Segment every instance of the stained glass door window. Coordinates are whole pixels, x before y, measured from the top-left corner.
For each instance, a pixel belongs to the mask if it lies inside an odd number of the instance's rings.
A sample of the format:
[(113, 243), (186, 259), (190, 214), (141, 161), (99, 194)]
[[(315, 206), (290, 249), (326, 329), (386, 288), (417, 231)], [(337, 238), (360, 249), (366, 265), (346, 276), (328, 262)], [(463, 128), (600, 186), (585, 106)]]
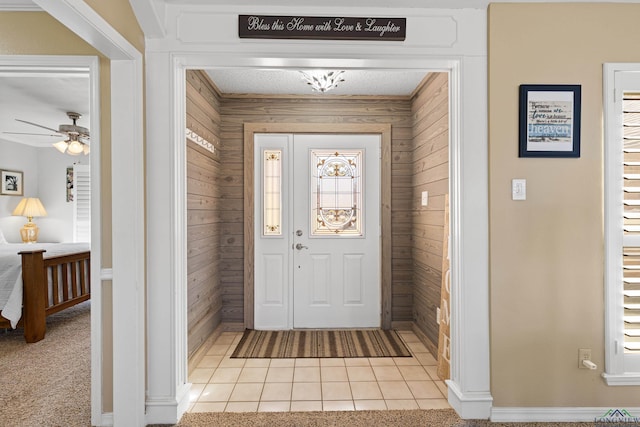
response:
[(363, 150), (336, 151), (322, 150), (311, 150), (311, 168), (312, 172), (311, 189), (311, 236), (331, 235), (362, 236), (363, 232), (362, 222), (363, 168)]
[(264, 169), (263, 186), (263, 236), (280, 236), (282, 232), (281, 224), (282, 220), (282, 166), (281, 162), (282, 150), (264, 150), (263, 155), (263, 165)]

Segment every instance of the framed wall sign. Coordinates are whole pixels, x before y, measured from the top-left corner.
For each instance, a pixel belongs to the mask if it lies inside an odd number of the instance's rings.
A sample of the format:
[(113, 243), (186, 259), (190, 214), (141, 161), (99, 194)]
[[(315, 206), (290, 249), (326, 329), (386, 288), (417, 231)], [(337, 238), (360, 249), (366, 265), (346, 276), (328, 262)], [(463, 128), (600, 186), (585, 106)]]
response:
[(4, 195), (23, 196), (23, 176), (22, 172), (3, 170), (0, 173), (0, 195)]
[(581, 101), (581, 85), (520, 85), (519, 102), (519, 157), (580, 157), (580, 123)]
[(345, 40), (403, 41), (406, 36), (406, 18), (360, 17), (329, 17), (307, 16), (280, 16), (258, 15), (239, 15), (239, 30), (238, 34), (240, 38), (287, 39)]

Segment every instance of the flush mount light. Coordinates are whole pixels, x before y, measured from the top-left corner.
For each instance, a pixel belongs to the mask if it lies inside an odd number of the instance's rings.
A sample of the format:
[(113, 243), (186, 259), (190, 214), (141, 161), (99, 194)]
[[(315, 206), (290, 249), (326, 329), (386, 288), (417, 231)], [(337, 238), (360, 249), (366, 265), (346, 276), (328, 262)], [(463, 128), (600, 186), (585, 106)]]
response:
[(311, 86), (312, 90), (320, 93), (324, 93), (336, 87), (341, 82), (345, 81), (343, 77), (345, 71), (336, 71), (316, 70), (311, 71), (300, 71), (303, 77), (303, 79), (307, 84)]

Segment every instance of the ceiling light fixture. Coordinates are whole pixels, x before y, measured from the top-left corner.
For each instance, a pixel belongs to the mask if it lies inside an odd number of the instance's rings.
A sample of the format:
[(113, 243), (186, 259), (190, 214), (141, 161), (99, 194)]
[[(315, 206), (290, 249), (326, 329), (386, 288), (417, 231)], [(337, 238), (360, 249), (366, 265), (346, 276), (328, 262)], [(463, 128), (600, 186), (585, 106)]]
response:
[(343, 77), (345, 71), (330, 71), (318, 70), (308, 72), (300, 71), (305, 82), (312, 87), (312, 90), (320, 93), (324, 93), (336, 87), (341, 82), (345, 81)]
[(89, 154), (90, 150), (89, 145), (79, 141), (78, 136), (74, 134), (70, 134), (68, 139), (64, 141), (60, 141), (52, 145), (59, 151), (64, 154), (77, 155), (84, 153), (85, 155)]

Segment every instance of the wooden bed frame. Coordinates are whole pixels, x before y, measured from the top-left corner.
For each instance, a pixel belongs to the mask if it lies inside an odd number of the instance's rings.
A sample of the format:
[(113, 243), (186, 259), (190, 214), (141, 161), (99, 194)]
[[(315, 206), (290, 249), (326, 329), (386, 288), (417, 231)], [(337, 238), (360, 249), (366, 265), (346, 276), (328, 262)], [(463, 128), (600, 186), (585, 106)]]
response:
[[(90, 251), (75, 253), (47, 258), (43, 257), (45, 250), (21, 251), (22, 261), (23, 295), (23, 313), (18, 325), (23, 327), (26, 343), (33, 343), (43, 339), (46, 331), (46, 316), (50, 315), (90, 299)], [(10, 327), (10, 322), (0, 316), (0, 328)], [(51, 295), (49, 295), (49, 278), (51, 278)], [(58, 291), (61, 286), (62, 292)]]

